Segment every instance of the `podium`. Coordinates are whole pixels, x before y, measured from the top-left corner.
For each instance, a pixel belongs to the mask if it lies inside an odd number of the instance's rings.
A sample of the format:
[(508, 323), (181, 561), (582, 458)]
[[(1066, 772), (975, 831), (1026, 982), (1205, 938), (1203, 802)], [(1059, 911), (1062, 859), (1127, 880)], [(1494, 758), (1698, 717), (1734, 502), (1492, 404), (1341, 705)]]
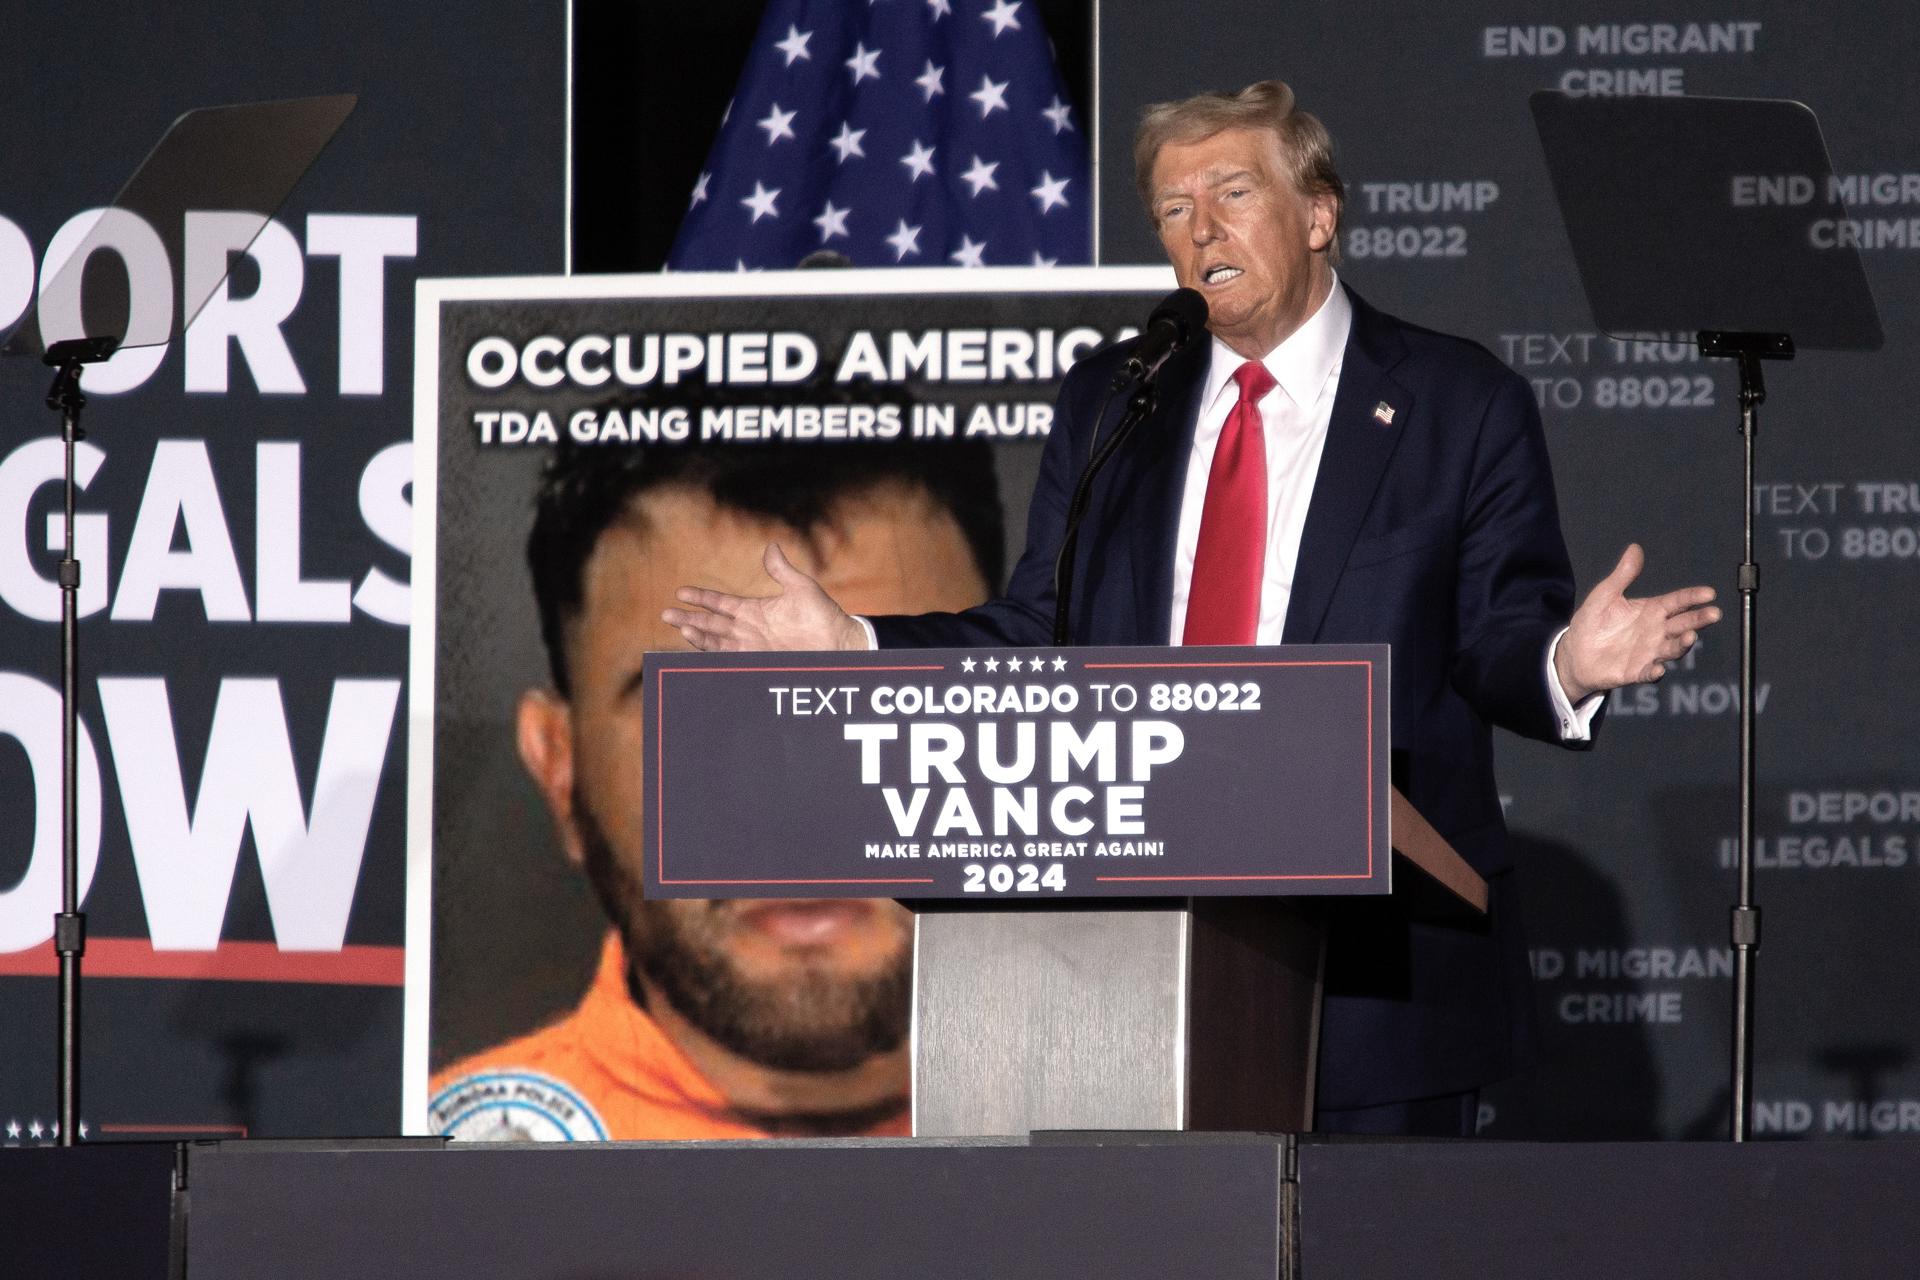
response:
[[(1237, 1130), (1302, 1133), (1311, 1130), (1325, 938), (1324, 917), (1311, 900), (1285, 897), (1213, 897), (1178, 900), (1140, 900), (1118, 910), (1088, 903), (1062, 910), (921, 906), (916, 917), (913, 1058), (913, 1120), (916, 1137), (1100, 1129)], [(1423, 897), (1436, 914), (1485, 915), (1487, 885), (1396, 790), (1390, 792), (1394, 851), (1414, 874), (1403, 892)]]
[[(1469, 920), (1487, 910), (1487, 885), (1388, 782), (1387, 650), (1382, 645), (1189, 649), (1065, 649), (1009, 658), (966, 651), (854, 654), (652, 655), (645, 671), (648, 896), (899, 897), (915, 911), (912, 1047), (914, 1136), (948, 1138), (1066, 1130), (1310, 1130), (1326, 937), (1318, 896), (1399, 893), (1408, 909)], [(1393, 881), (1394, 858), (1411, 872)]]

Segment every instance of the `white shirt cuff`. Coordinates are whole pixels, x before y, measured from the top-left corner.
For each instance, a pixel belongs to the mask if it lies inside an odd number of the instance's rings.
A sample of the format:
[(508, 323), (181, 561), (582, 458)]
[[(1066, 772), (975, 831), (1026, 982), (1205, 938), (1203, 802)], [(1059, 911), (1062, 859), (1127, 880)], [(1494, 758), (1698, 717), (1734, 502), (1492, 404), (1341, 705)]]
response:
[(1605, 696), (1603, 692), (1587, 696), (1577, 708), (1572, 705), (1558, 678), (1555, 662), (1558, 646), (1568, 630), (1563, 627), (1552, 639), (1546, 652), (1546, 681), (1562, 741), (1582, 742), (1591, 740), (1591, 726)]
[(867, 650), (872, 651), (879, 649), (876, 633), (871, 623), (866, 617), (859, 615), (851, 615), (854, 621), (859, 624), (865, 636)]

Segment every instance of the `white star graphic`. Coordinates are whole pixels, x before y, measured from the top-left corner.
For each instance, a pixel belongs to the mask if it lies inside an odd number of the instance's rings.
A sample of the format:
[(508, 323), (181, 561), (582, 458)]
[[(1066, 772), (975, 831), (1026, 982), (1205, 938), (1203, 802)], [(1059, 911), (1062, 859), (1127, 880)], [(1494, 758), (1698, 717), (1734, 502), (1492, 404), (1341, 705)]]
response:
[(997, 671), (999, 668), (999, 661), (995, 658), (989, 657), (983, 664), (986, 670), (991, 671)]
[(750, 267), (745, 263), (743, 258), (736, 258), (736, 273), (758, 273), (764, 269), (757, 266)]
[(1072, 108), (1056, 94), (1048, 108), (1039, 113), (1052, 124), (1053, 132), (1056, 136), (1064, 131), (1074, 131), (1070, 118)]
[(1059, 258), (1046, 258), (1037, 248), (1034, 252), (1031, 265), (1036, 268), (1049, 268), (1057, 266)]
[(853, 84), (857, 85), (865, 78), (881, 79), (876, 64), (882, 50), (877, 48), (871, 51), (866, 50), (863, 43), (858, 43), (854, 55), (842, 63), (851, 71)]
[(79, 1125), (79, 1136), (84, 1140), (88, 1135), (88, 1128), (86, 1123), (83, 1119)]
[(998, 0), (993, 8), (981, 15), (982, 19), (995, 25), (993, 34), (996, 39), (1008, 29), (1021, 29), (1021, 25), (1014, 15), (1021, 6), (1018, 2), (1010, 3), (1006, 0)]
[(970, 673), (974, 671), (976, 664), (974, 659), (968, 657), (962, 660), (961, 666), (963, 671)]
[(981, 107), (983, 121), (996, 109), (1008, 110), (1004, 94), (1011, 81), (996, 83), (991, 80), (989, 76), (983, 75), (983, 81), (980, 89), (968, 95), (969, 99), (978, 102)]
[(690, 209), (709, 199), (708, 186), (711, 176), (710, 172), (702, 172), (699, 176), (690, 201), (689, 208)]
[(923, 90), (925, 103), (930, 103), (934, 97), (945, 93), (943, 82), (944, 67), (936, 67), (929, 58), (923, 73), (913, 82)]
[(752, 223), (756, 223), (763, 217), (772, 217), (777, 219), (779, 215), (775, 202), (781, 189), (766, 190), (761, 182), (756, 181), (754, 193), (739, 202), (753, 211)]
[(829, 140), (829, 144), (838, 152), (837, 162), (842, 164), (851, 157), (864, 157), (865, 153), (860, 143), (867, 130), (852, 130), (849, 122), (843, 122), (840, 132), (837, 136)]
[(813, 32), (800, 33), (795, 26), (790, 24), (786, 39), (777, 43), (773, 46), (785, 55), (785, 67), (791, 67), (796, 60), (811, 60), (808, 43)]
[(1043, 170), (1040, 176), (1040, 184), (1029, 193), (1040, 202), (1040, 211), (1043, 216), (1056, 206), (1070, 206), (1063, 192), (1071, 179), (1067, 178), (1054, 179), (1048, 171)]
[(10, 1118), (6, 1130), (8, 1139), (17, 1139), (21, 1136), (22, 1130), (17, 1120)]
[(908, 167), (913, 175), (910, 181), (917, 182), (919, 177), (933, 174), (934, 170), (931, 158), (937, 148), (927, 147), (916, 138), (910, 153), (900, 158), (900, 162)]
[(791, 125), (798, 111), (782, 112), (777, 103), (772, 103), (769, 115), (765, 118), (756, 122), (756, 126), (767, 131), (768, 139), (767, 145), (771, 147), (782, 138), (792, 139), (796, 137)]
[(916, 240), (923, 227), (918, 225), (910, 227), (902, 218), (894, 233), (886, 237), (886, 242), (896, 251), (896, 262), (902, 261), (910, 254), (918, 257), (921, 251)]
[(27, 1132), (29, 1137), (36, 1140), (41, 1138), (44, 1134), (45, 1130), (39, 1121), (35, 1118), (30, 1122)]
[(952, 14), (949, 0), (926, 0), (931, 12), (930, 22)]
[(998, 184), (994, 177), (994, 173), (999, 166), (998, 162), (986, 163), (976, 154), (973, 158), (972, 167), (961, 175), (962, 180), (968, 183), (971, 188), (971, 196), (978, 197), (984, 189), (998, 190)]
[(1021, 660), (1016, 657), (1008, 660), (1007, 667), (1010, 672), (1017, 672), (1022, 670)]
[(1066, 670), (1068, 665), (1067, 660), (1063, 657), (1055, 657), (1053, 665), (1055, 672), (1062, 672)]
[(829, 199), (819, 215), (810, 221), (821, 230), (821, 243), (823, 244), (835, 236), (848, 237), (847, 220), (851, 208), (837, 209)]
[(983, 254), (987, 242), (974, 243), (969, 236), (964, 234), (960, 248), (949, 255), (949, 259), (964, 267), (984, 267)]

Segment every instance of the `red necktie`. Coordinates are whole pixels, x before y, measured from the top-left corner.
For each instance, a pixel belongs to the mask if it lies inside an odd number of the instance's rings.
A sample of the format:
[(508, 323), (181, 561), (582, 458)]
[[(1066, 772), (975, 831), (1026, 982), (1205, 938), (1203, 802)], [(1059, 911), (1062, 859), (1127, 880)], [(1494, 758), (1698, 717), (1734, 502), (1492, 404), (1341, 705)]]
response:
[(1267, 478), (1262, 422), (1257, 403), (1277, 384), (1263, 364), (1249, 360), (1232, 374), (1241, 394), (1227, 418), (1211, 464), (1191, 580), (1183, 640), (1184, 644), (1251, 644), (1256, 640), (1267, 533)]

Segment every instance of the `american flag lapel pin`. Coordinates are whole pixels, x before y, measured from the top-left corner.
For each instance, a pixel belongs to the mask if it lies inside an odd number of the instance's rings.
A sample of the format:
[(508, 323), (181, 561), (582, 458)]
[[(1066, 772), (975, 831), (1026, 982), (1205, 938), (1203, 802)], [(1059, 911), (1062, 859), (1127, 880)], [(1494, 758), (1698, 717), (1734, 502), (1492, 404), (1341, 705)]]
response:
[(1373, 412), (1373, 417), (1383, 425), (1391, 426), (1395, 415), (1395, 409), (1385, 401), (1381, 401), (1376, 406)]

